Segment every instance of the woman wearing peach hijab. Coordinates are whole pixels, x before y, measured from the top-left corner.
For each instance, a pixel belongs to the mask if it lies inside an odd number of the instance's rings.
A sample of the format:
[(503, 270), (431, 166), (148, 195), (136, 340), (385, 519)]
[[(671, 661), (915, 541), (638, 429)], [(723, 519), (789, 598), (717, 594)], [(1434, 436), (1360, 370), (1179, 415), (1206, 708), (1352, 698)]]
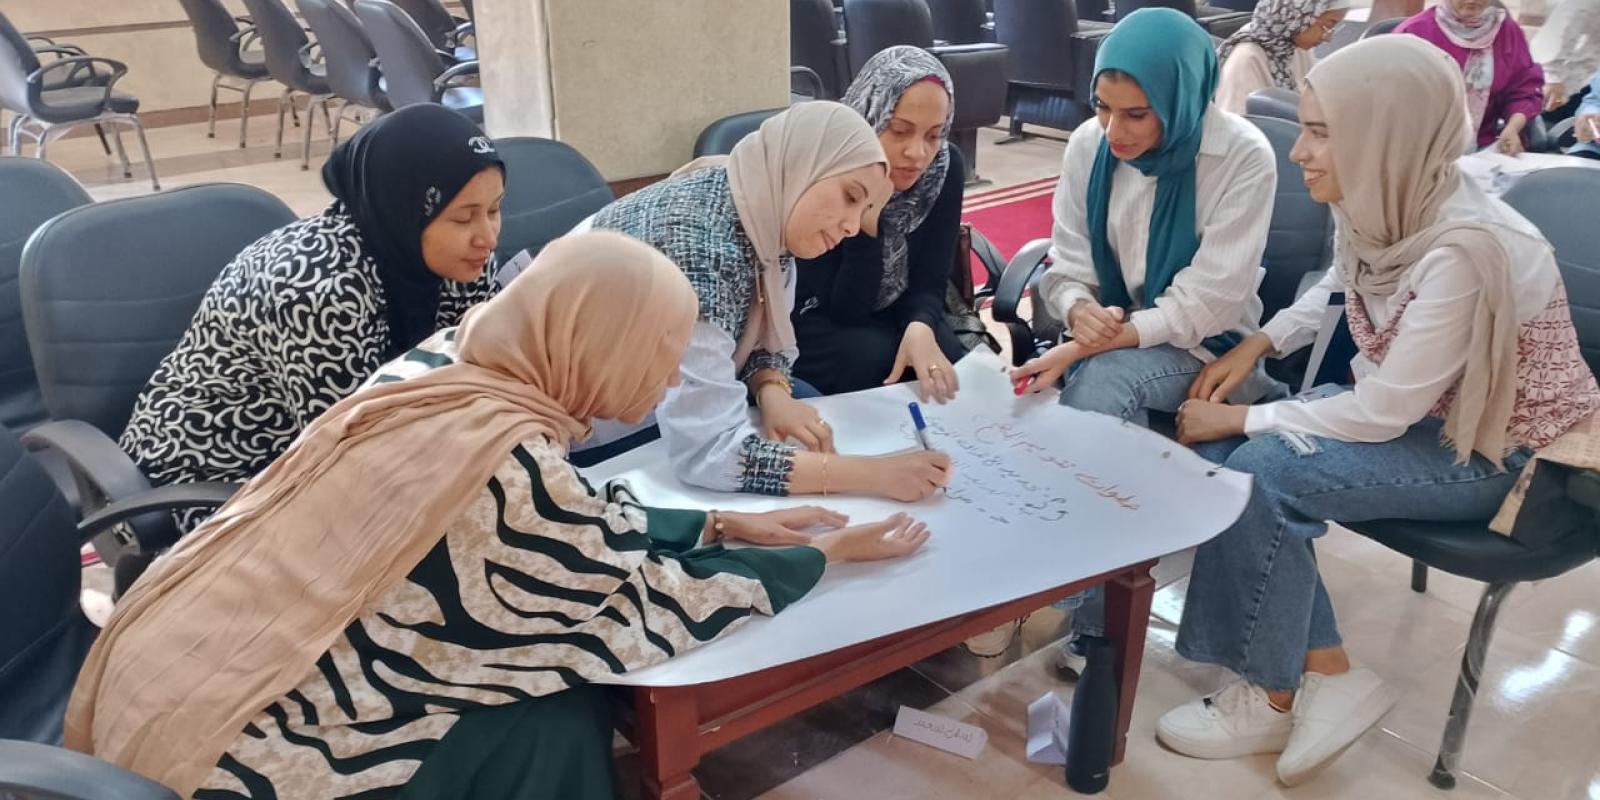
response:
[[(918, 548), (928, 533), (903, 517), (854, 529), (821, 508), (747, 515), (648, 509), (615, 482), (593, 491), (564, 458), (593, 418), (639, 419), (676, 380), (677, 366), (696, 318), (695, 295), (680, 271), (659, 252), (617, 233), (594, 233), (554, 242), (497, 297), (379, 371), (366, 387), (327, 411), (282, 456), (132, 588), (92, 650), (68, 708), (67, 743), (200, 798), (369, 796), (598, 798), (614, 796), (607, 703), (590, 679), (646, 666), (719, 637), (755, 613), (774, 614), (812, 588), (828, 561), (896, 557)], [(725, 550), (721, 538), (796, 547)], [(815, 525), (833, 528), (814, 537), (798, 532)], [(617, 335), (645, 346), (616, 348)]]

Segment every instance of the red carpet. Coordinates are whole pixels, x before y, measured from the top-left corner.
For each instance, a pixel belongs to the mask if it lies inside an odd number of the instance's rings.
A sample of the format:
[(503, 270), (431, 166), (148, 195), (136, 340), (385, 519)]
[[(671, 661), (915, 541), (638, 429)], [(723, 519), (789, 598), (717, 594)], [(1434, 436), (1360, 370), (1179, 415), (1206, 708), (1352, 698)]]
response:
[[(963, 219), (984, 235), (999, 250), (1002, 257), (1008, 260), (1029, 240), (1049, 237), (1052, 223), (1052, 197), (1057, 181), (1054, 176), (1004, 188), (969, 194), (964, 198)], [(987, 281), (987, 273), (975, 261), (974, 266), (974, 285), (980, 285)]]

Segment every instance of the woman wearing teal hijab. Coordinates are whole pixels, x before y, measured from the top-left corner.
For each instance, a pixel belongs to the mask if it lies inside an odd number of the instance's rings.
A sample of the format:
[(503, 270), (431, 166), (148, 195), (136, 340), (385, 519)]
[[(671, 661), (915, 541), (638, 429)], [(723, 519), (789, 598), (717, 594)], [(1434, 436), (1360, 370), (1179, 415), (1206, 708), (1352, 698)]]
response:
[[(1172, 9), (1152, 8), (1131, 13), (1102, 41), (1095, 66), (1095, 103), (1099, 123), (1080, 125), (1069, 140), (1055, 197), (1051, 260), (1036, 296), (1064, 322), (1071, 339), (1016, 370), (1014, 378), (1044, 392), (1070, 371), (1059, 402), (1146, 425), (1150, 410), (1174, 414), (1186, 399), (1196, 376), (1209, 361), (1258, 328), (1262, 306), (1255, 292), (1276, 184), (1275, 158), (1266, 139), (1250, 122), (1212, 106), (1219, 68), (1211, 39), (1190, 17)], [(1260, 371), (1225, 398), (1245, 404), (1282, 390)], [(1073, 622), (1077, 635), (1102, 635), (1103, 614), (1095, 592)]]

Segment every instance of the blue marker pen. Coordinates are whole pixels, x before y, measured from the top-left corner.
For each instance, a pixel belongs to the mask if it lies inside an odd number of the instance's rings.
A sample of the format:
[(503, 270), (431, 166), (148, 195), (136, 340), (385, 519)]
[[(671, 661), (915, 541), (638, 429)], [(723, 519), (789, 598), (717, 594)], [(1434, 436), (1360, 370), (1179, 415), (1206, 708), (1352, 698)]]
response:
[(915, 402), (912, 402), (907, 405), (915, 427), (915, 434), (921, 447), (925, 450), (932, 450), (931, 446), (928, 440), (925, 432), (926, 428), (926, 423), (922, 415), (919, 404)]

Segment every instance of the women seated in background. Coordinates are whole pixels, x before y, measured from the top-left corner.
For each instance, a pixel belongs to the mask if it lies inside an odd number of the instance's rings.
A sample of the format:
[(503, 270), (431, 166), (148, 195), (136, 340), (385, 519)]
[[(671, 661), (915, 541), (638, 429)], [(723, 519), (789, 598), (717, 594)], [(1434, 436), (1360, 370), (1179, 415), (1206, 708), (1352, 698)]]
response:
[[(1194, 399), (1179, 414), (1180, 439), (1214, 460), (1253, 477), (1251, 498), (1238, 522), (1197, 550), (1177, 641), (1180, 655), (1232, 669), (1239, 681), (1166, 714), (1157, 726), (1161, 742), (1201, 759), (1279, 752), (1278, 777), (1291, 786), (1315, 773), (1381, 717), (1397, 692), (1368, 669), (1351, 669), (1317, 565), (1312, 542), (1327, 530), (1326, 520), (1348, 523), (1387, 518), (1468, 522), (1492, 518), (1530, 455), (1600, 408), (1600, 389), (1582, 358), (1552, 249), (1532, 224), (1461, 176), (1456, 165), (1466, 139), (1457, 65), (1440, 51), (1410, 37), (1382, 36), (1342, 49), (1311, 70), (1299, 109), (1303, 132), (1293, 152), (1314, 200), (1332, 205), (1336, 224), (1336, 263), (1319, 285), (1202, 373)], [(1246, 407), (1209, 400), (1253, 373), (1262, 355), (1289, 352), (1312, 342), (1333, 291), (1345, 292), (1349, 327), (1360, 352), (1353, 363), (1354, 390)]]
[(1242, 115), (1246, 112), (1246, 101), (1253, 92), (1273, 87), (1298, 92), (1303, 78), (1314, 62), (1312, 50), (1329, 39), (1348, 11), (1352, 0), (1264, 0), (1254, 8), (1252, 20), (1225, 40), (1218, 50), (1221, 71), (1215, 103), (1223, 110)]
[(1476, 134), (1476, 148), (1494, 146), (1499, 153), (1518, 155), (1526, 149), (1526, 127), (1543, 109), (1544, 71), (1534, 62), (1523, 30), (1504, 8), (1492, 5), (1490, 0), (1441, 0), (1438, 5), (1421, 12), (1397, 26), (1395, 34), (1411, 33), (1434, 44), (1452, 57), (1458, 65), (1467, 97), (1466, 116)]
[(1568, 150), (1567, 154), (1600, 161), (1600, 72), (1596, 72), (1574, 114), (1575, 123), (1574, 132), (1577, 144)]
[[(891, 193), (886, 157), (871, 127), (854, 110), (834, 102), (801, 103), (771, 118), (735, 146), (730, 156), (697, 160), (667, 179), (609, 204), (577, 229), (616, 229), (660, 249), (683, 270), (698, 294), (700, 316), (681, 366), (682, 385), (670, 390), (654, 414), (669, 456), (683, 481), (710, 489), (775, 495), (846, 493), (878, 495), (906, 501), (922, 499), (947, 482), (949, 460), (943, 454), (919, 451), (880, 459), (837, 455), (831, 429), (814, 408), (795, 399), (790, 374), (797, 345), (790, 317), (795, 258), (816, 259), (860, 231), (865, 221), (877, 217)], [(760, 408), (760, 428), (750, 422), (750, 398)]]
[[(1064, 322), (1071, 339), (1014, 371), (1014, 379), (1042, 392), (1071, 370), (1059, 399), (1065, 405), (1148, 425), (1150, 410), (1175, 414), (1205, 363), (1258, 328), (1262, 306), (1256, 292), (1276, 184), (1275, 157), (1265, 137), (1250, 122), (1212, 106), (1218, 60), (1209, 35), (1181, 11), (1151, 8), (1130, 13), (1101, 43), (1096, 61), (1094, 82), (1099, 125), (1082, 125), (1069, 140), (1054, 201), (1051, 265), (1042, 278), (1037, 296)], [(1099, 590), (1090, 590), (1071, 623), (1075, 635), (1103, 636), (1104, 616)], [(1230, 394), (1237, 402), (1253, 402), (1279, 386), (1260, 370)], [(1082, 649), (1074, 638), (1065, 647), (1064, 669)]]
[(1552, 125), (1573, 116), (1586, 95), (1591, 80), (1600, 70), (1600, 0), (1560, 0), (1530, 44), (1532, 52), (1541, 59), (1546, 82), (1544, 89), (1546, 122)]
[(953, 397), (959, 387), (952, 365), (966, 351), (946, 317), (946, 300), (960, 229), (964, 167), (960, 151), (948, 144), (954, 102), (951, 78), (938, 60), (920, 48), (899, 45), (876, 53), (863, 67), (843, 99), (872, 125), (887, 157), (894, 194), (873, 225), (818, 258), (798, 262), (798, 289), (793, 321), (800, 353), (793, 374), (825, 394), (852, 392), (899, 381), (908, 374), (918, 380), (921, 399), (943, 402)]
[[(696, 293), (662, 254), (616, 233), (592, 233), (555, 241), (497, 297), (383, 369), (371, 383), (318, 418), (287, 452), (133, 586), (94, 645), (69, 705), (66, 744), (163, 782), (185, 797), (613, 798), (610, 713), (605, 691), (589, 681), (656, 663), (730, 632), (753, 614), (775, 614), (808, 592), (829, 562), (904, 556), (926, 541), (927, 530), (903, 517), (846, 529), (844, 517), (814, 508), (755, 515), (645, 508), (620, 482), (592, 489), (564, 457), (596, 416), (638, 420), (673, 383), (697, 316)], [(721, 540), (806, 547), (724, 549)], [(815, 525), (834, 528), (814, 537), (800, 532)]]
[[(323, 170), (323, 181), (336, 200), (324, 211), (268, 234), (241, 252), (221, 273), (205, 295), (184, 337), (156, 370), (138, 400), (119, 442), (154, 484), (247, 480), (279, 456), (312, 420), (361, 385), (378, 367), (443, 327), (455, 325), (467, 308), (492, 296), (496, 286), (491, 261), (499, 233), (505, 169), (492, 144), (469, 119), (438, 106), (418, 105), (379, 118), (333, 152)], [(204, 512), (185, 512), (179, 520), (186, 530), (203, 518)]]

